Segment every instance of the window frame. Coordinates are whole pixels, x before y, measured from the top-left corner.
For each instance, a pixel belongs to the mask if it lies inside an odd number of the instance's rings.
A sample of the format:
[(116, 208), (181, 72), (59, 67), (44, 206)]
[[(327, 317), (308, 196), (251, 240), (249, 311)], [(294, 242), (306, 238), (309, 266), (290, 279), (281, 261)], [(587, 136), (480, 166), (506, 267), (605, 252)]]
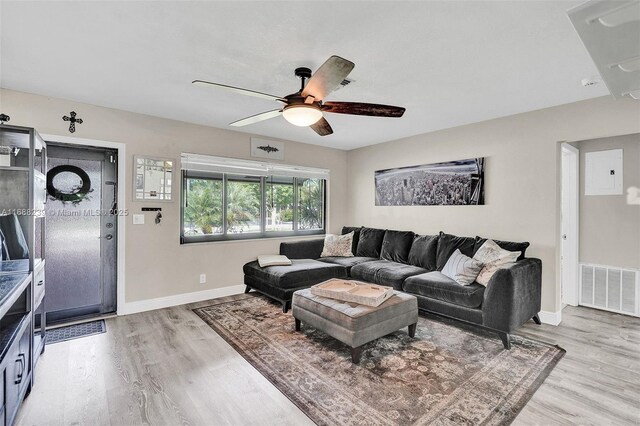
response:
[[(260, 228), (260, 232), (231, 234), (227, 233), (227, 176), (241, 176), (235, 173), (227, 173), (181, 170), (180, 217), (180, 245), (197, 243), (263, 239), (302, 236), (325, 235), (327, 224), (327, 195), (328, 179), (321, 178), (289, 176), (293, 179), (293, 202), (294, 206), (293, 213), (293, 231), (266, 231), (266, 213), (267, 209), (266, 202), (266, 192), (267, 182), (270, 176), (257, 176), (260, 180)], [(219, 180), (219, 175), (222, 175), (222, 220), (223, 234), (184, 235), (184, 229), (185, 221), (184, 210), (186, 206), (187, 188), (187, 179)], [(298, 230), (298, 218), (299, 198), (297, 189), (298, 179), (319, 179), (322, 183), (322, 229)]]

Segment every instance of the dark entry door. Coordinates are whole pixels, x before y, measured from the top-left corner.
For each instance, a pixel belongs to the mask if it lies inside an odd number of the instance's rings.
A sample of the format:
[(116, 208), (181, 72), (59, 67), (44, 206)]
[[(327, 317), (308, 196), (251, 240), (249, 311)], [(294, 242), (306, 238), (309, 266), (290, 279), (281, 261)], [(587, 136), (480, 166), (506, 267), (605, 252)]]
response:
[(97, 148), (69, 146), (50, 143), (48, 153), (47, 191), (46, 273), (47, 317), (50, 323), (70, 321), (80, 318), (116, 312), (117, 232), (117, 151)]

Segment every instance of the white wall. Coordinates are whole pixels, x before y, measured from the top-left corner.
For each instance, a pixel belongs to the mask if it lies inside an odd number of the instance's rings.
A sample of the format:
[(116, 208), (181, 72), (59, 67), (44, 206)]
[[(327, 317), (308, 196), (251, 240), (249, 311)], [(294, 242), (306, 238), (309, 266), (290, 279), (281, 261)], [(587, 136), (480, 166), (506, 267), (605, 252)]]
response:
[[(154, 213), (148, 213), (144, 225), (132, 225), (132, 213), (139, 213), (142, 206), (154, 206), (154, 202), (134, 202), (132, 193), (133, 155), (149, 155), (173, 158), (178, 160), (181, 152), (199, 153), (239, 158), (250, 158), (250, 134), (202, 126), (64, 100), (2, 89), (0, 93), (0, 110), (11, 116), (10, 124), (36, 127), (40, 133), (101, 140), (126, 144), (126, 164), (120, 164), (126, 171), (126, 207), (131, 213), (126, 220), (126, 251), (126, 303), (134, 302), (242, 284), (243, 280), (242, 265), (259, 254), (278, 253), (280, 239), (207, 243), (179, 245), (180, 202), (162, 203), (163, 219), (161, 225), (154, 225)], [(330, 169), (329, 210), (330, 231), (338, 232), (346, 220), (346, 152), (307, 144), (286, 141), (284, 163)], [(73, 109), (84, 121), (72, 136), (68, 131), (68, 124), (60, 118)], [(207, 273), (208, 284), (199, 284), (200, 273)]]
[[(559, 141), (573, 141), (640, 132), (640, 102), (604, 97), (415, 136), (355, 150), (348, 152), (348, 212), (349, 224), (370, 226), (383, 228), (412, 230), (424, 234), (436, 233), (441, 230), (458, 235), (471, 236), (477, 235), (513, 241), (529, 241), (531, 245), (527, 256), (541, 258), (543, 263), (543, 281), (542, 310), (556, 312), (560, 310), (560, 293), (557, 285), (559, 237)], [(484, 206), (432, 206), (398, 207), (374, 206), (374, 174), (375, 170), (469, 158), (486, 157), (486, 186)]]

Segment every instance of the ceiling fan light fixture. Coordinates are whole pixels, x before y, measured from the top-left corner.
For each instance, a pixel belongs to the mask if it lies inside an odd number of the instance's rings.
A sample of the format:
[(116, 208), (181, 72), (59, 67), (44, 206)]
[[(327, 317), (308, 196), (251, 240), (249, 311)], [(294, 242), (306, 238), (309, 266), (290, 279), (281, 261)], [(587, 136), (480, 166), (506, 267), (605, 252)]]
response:
[(322, 111), (317, 106), (304, 104), (302, 105), (291, 105), (284, 108), (282, 114), (288, 122), (296, 126), (305, 127), (312, 125), (319, 121), (323, 116)]

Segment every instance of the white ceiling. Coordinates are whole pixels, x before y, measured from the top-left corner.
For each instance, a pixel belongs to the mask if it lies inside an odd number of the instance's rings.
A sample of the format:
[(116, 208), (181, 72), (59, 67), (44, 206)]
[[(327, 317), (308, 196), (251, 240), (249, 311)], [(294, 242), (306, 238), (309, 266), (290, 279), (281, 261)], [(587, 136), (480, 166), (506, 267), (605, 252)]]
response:
[(351, 149), (407, 136), (605, 95), (607, 91), (603, 84), (585, 88), (579, 82), (598, 73), (566, 15), (566, 10), (581, 2), (498, 1), (440, 2), (243, 2), (1, 2), (1, 87), (228, 129), (229, 122), (280, 106), (274, 102), (190, 85), (197, 78), (284, 96), (297, 90), (299, 83), (292, 70), (303, 65), (316, 70), (332, 53), (354, 61), (353, 84), (334, 93), (328, 100), (359, 101), (403, 106), (408, 109), (402, 119), (374, 118), (326, 114), (335, 134), (321, 138), (310, 129), (291, 126), (281, 117), (240, 129), (251, 133), (344, 149)]

